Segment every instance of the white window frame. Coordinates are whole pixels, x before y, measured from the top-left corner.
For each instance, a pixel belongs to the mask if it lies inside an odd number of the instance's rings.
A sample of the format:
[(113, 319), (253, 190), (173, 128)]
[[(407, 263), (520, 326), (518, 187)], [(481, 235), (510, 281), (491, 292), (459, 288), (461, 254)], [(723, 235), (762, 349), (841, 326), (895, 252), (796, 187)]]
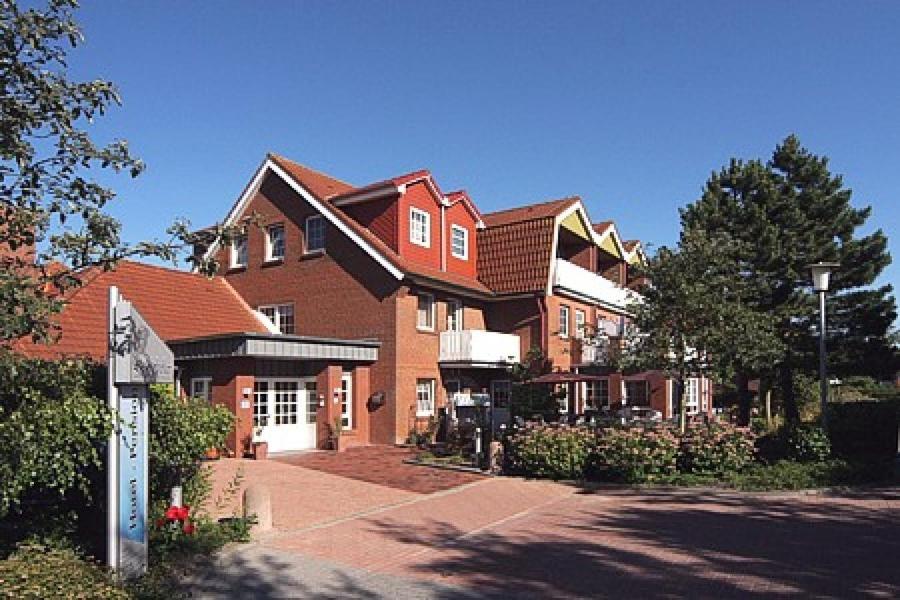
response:
[[(305, 218), (304, 229), (304, 234), (305, 238), (304, 243), (304, 254), (315, 254), (325, 252), (326, 238), (326, 232), (327, 228), (323, 215), (312, 215)], [(312, 238), (310, 231), (310, 223), (321, 223), (321, 246), (315, 247), (310, 247), (310, 241)]]
[[(409, 222), (409, 242), (426, 248), (430, 248), (431, 231), (430, 224), (431, 215), (425, 211), (414, 207), (410, 207)], [(415, 217), (422, 217), (422, 224), (424, 239), (417, 238), (417, 233), (419, 233), (419, 225)]]
[[(451, 224), (451, 253), (453, 257), (463, 260), (468, 260), (469, 254), (469, 230), (457, 224)], [(463, 248), (461, 253), (457, 253), (454, 244), (456, 234), (462, 234), (462, 244)]]
[[(457, 299), (448, 299), (446, 303), (447, 307), (446, 324), (446, 331), (462, 331), (464, 327), (464, 310), (463, 303)], [(453, 325), (451, 328), (451, 318), (452, 317)]]
[[(190, 393), (191, 397), (200, 398), (208, 402), (212, 402), (212, 377), (206, 376), (201, 377), (193, 377), (190, 381)], [(203, 391), (201, 395), (195, 393), (197, 383), (202, 384)]]
[(570, 309), (568, 305), (559, 305), (559, 330), (558, 335), (562, 338), (569, 338), (569, 325)]
[(584, 339), (585, 335), (586, 321), (586, 312), (582, 309), (575, 308), (575, 338), (580, 340)]
[[(429, 417), (434, 416), (435, 412), (435, 393), (434, 395), (435, 381), (433, 378), (421, 378), (416, 380), (416, 417)], [(430, 408), (426, 410), (422, 410), (422, 392), (428, 395), (427, 399), (430, 403)]]
[(342, 425), (345, 430), (353, 430), (353, 387), (351, 374), (343, 374), (341, 380), (340, 400)]
[[(230, 268), (244, 268), (247, 266), (249, 253), (248, 242), (248, 236), (244, 234), (232, 240), (230, 251)], [(243, 251), (241, 251), (241, 246), (243, 246)]]
[[(423, 292), (417, 293), (416, 326), (417, 330), (422, 331), (435, 331), (435, 308), (436, 306), (434, 294)], [(428, 298), (428, 305), (427, 318), (428, 322), (424, 324), (421, 323), (420, 318), (423, 312), (419, 305), (423, 298)]]
[(684, 388), (682, 396), (682, 401), (684, 404), (687, 415), (696, 415), (699, 411), (700, 402), (699, 401), (700, 391), (699, 380), (695, 378), (689, 378), (684, 381)]
[[(281, 334), (292, 335), (296, 334), (296, 313), (294, 303), (283, 303), (281, 304), (276, 304), (260, 305), (257, 309), (258, 311), (269, 319)], [(291, 311), (291, 316), (293, 321), (292, 332), (283, 332), (282, 323), (286, 307), (290, 307)], [(274, 318), (270, 317), (265, 311), (272, 308), (274, 313)]]
[[(285, 260), (286, 248), (286, 233), (284, 224), (274, 224), (267, 227), (265, 231), (265, 262), (279, 262)], [(274, 254), (275, 246), (273, 239), (273, 232), (280, 231), (281, 233), (281, 254), (277, 256)]]

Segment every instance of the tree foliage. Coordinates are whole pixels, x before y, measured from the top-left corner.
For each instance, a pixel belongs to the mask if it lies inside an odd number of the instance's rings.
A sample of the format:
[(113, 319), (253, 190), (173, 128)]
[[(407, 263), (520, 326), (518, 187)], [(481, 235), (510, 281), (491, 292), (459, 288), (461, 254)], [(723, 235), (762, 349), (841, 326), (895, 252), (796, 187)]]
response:
[[(622, 350), (618, 353), (617, 366), (626, 370), (662, 370), (681, 387), (687, 378), (712, 376), (720, 380), (730, 378), (738, 368), (754, 371), (762, 369), (778, 352), (779, 344), (769, 320), (754, 311), (746, 303), (747, 288), (740, 276), (743, 266), (739, 258), (741, 249), (738, 243), (727, 235), (695, 231), (684, 234), (675, 248), (662, 247), (648, 261), (643, 272), (651, 283), (641, 289), (641, 297), (630, 305), (634, 320), (627, 330)], [(681, 403), (683, 424), (685, 405)]]
[[(852, 192), (844, 186), (841, 176), (830, 173), (827, 158), (810, 153), (791, 135), (776, 147), (769, 162), (732, 160), (729, 165), (710, 177), (699, 200), (682, 210), (682, 237), (701, 232), (726, 236), (735, 242), (737, 275), (744, 292), (744, 302), (752, 312), (771, 321), (782, 352), (767, 373), (778, 380), (789, 420), (799, 419), (793, 388), (795, 372), (814, 369), (817, 302), (811, 289), (808, 264), (823, 261), (842, 264), (833, 275), (830, 296), (830, 363), (833, 373), (890, 373), (898, 367), (897, 352), (890, 342), (887, 331), (897, 314), (890, 286), (868, 288), (890, 262), (886, 237), (880, 229), (864, 236), (858, 233), (871, 214), (870, 207), (857, 208), (850, 204)], [(737, 368), (744, 381), (755, 374), (753, 369)]]
[[(130, 256), (155, 256), (174, 261), (178, 253), (198, 242), (208, 245), (219, 239), (229, 241), (237, 232), (232, 228), (217, 227), (193, 234), (186, 221), (176, 221), (167, 232), (166, 240), (129, 244), (122, 240), (120, 223), (105, 211), (116, 193), (91, 177), (97, 169), (138, 176), (146, 166), (134, 156), (124, 139), (101, 144), (91, 137), (89, 127), (121, 101), (115, 86), (106, 80), (72, 81), (67, 72), (67, 54), (84, 40), (73, 15), (77, 0), (49, 0), (45, 6), (22, 9), (15, 0), (0, 0), (0, 80), (4, 89), (0, 97), (0, 252), (0, 342), (28, 335), (44, 340), (52, 335), (52, 317), (63, 308), (62, 292), (78, 284), (76, 273), (87, 266), (113, 267), (117, 260)], [(205, 272), (215, 272), (216, 264), (192, 256), (188, 260)], [(37, 245), (41, 252), (36, 256), (29, 250)]]

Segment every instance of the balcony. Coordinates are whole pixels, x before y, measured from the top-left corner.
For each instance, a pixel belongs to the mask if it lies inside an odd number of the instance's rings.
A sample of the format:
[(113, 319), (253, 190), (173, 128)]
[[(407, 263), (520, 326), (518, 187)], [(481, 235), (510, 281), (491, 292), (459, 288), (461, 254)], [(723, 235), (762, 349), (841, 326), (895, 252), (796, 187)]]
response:
[(553, 284), (555, 288), (559, 288), (596, 303), (618, 310), (625, 310), (629, 302), (641, 298), (637, 293), (619, 286), (613, 282), (595, 273), (563, 259), (555, 259)]
[(452, 365), (467, 367), (502, 367), (511, 365), (520, 361), (520, 345), (519, 336), (515, 335), (482, 330), (465, 330), (461, 331), (445, 331), (440, 333), (439, 363), (445, 366)]

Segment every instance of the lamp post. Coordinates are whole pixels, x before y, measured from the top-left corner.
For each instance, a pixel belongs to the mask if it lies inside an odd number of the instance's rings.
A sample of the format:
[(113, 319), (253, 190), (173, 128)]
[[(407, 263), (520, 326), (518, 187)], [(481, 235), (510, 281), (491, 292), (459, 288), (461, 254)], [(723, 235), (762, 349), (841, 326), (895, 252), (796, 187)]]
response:
[(831, 271), (838, 267), (838, 263), (826, 262), (821, 262), (809, 265), (814, 289), (819, 295), (820, 322), (819, 327), (819, 369), (821, 413), (821, 422), (823, 429), (827, 429), (827, 399), (828, 387), (826, 361), (826, 312), (825, 295), (829, 287), (829, 282)]

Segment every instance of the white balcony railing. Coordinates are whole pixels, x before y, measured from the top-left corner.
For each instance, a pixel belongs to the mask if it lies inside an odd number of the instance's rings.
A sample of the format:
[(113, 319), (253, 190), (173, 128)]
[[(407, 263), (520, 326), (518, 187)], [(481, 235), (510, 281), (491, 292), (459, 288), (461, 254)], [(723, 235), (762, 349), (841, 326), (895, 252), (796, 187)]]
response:
[(608, 279), (563, 259), (555, 259), (553, 286), (565, 289), (592, 300), (620, 309), (625, 309), (630, 301), (637, 300), (640, 296), (636, 293), (620, 286)]
[(495, 365), (502, 366), (520, 362), (520, 345), (519, 336), (515, 335), (482, 330), (465, 330), (461, 331), (445, 331), (440, 333), (439, 363), (454, 363), (478, 365)]

